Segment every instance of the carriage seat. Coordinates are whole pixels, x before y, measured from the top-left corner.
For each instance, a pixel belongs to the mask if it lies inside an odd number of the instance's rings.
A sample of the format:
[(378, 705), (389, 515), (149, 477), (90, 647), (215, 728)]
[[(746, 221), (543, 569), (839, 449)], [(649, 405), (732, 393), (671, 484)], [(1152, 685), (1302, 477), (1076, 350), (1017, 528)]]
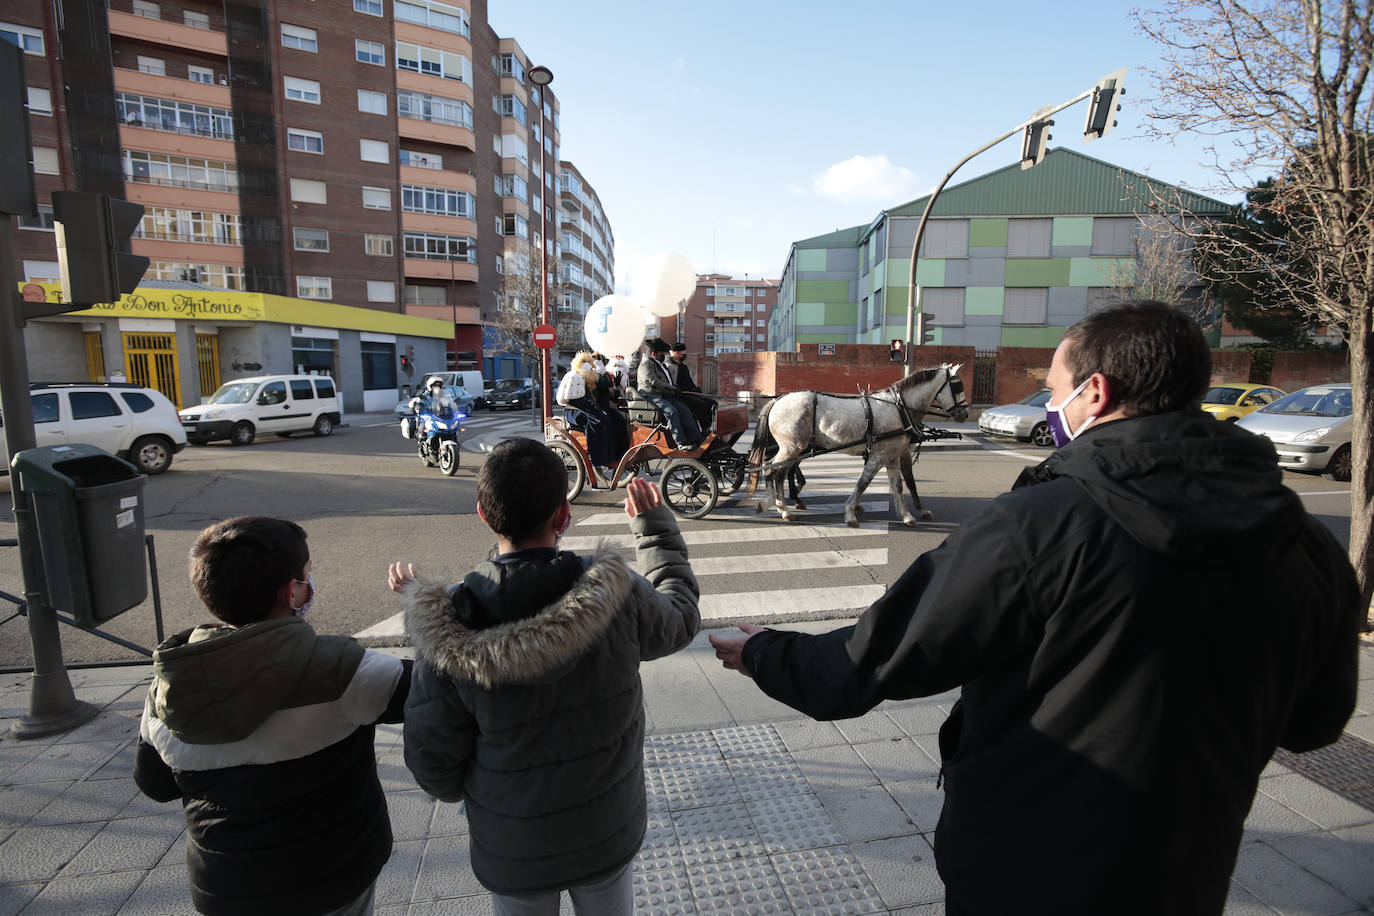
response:
[(652, 403), (644, 399), (636, 388), (632, 387), (625, 388), (626, 412), (631, 423), (652, 426), (667, 426), (667, 420), (662, 411)]

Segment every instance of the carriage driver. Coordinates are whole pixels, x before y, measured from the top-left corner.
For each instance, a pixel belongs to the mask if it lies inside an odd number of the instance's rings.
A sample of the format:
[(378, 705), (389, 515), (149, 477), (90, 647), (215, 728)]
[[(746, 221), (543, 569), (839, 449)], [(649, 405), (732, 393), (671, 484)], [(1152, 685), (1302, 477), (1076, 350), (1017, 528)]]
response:
[(637, 371), (637, 387), (642, 397), (663, 411), (674, 439), (680, 450), (692, 450), (699, 446), (704, 436), (694, 416), (682, 397), (678, 386), (675, 368), (665, 365), (664, 360), (670, 349), (669, 344), (661, 338), (656, 337), (648, 343), (649, 358), (642, 360)]

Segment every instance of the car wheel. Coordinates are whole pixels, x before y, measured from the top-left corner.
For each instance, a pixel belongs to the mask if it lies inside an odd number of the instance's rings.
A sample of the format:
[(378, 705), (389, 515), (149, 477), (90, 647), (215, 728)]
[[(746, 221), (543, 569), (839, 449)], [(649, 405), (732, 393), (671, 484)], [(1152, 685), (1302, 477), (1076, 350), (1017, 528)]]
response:
[(1047, 422), (1042, 421), (1033, 427), (1030, 438), (1033, 445), (1044, 447), (1054, 446), (1054, 438)]
[(1350, 482), (1352, 471), (1351, 446), (1347, 444), (1340, 447), (1332, 456), (1326, 468), (1334, 480), (1341, 482)]
[(188, 443), (197, 446), (205, 446), (210, 440), (204, 437), (192, 437), (188, 436)]
[(173, 452), (170, 441), (160, 436), (145, 436), (135, 441), (129, 452), (130, 460), (142, 473), (150, 476), (162, 473), (171, 465)]
[(255, 435), (255, 429), (253, 425), (247, 421), (240, 421), (231, 429), (230, 440), (231, 444), (235, 446), (245, 446), (249, 445), (254, 441)]
[(334, 429), (334, 425), (332, 419), (322, 414), (316, 421), (312, 429), (313, 434), (318, 437), (325, 437), (331, 435)]
[(1225, 418), (1225, 422), (1232, 423), (1237, 423), (1239, 418), (1233, 416)]

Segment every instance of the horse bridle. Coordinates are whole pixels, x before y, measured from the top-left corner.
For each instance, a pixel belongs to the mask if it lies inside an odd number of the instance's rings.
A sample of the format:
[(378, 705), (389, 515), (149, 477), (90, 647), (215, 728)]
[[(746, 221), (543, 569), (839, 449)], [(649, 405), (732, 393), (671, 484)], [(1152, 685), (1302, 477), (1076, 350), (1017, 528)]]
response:
[(927, 409), (927, 413), (933, 412), (939, 416), (959, 422), (950, 412), (936, 403), (941, 392), (948, 386), (955, 410), (963, 410), (966, 417), (968, 408), (965, 397), (965, 387), (963, 382), (952, 370), (946, 369), (945, 381), (932, 397)]

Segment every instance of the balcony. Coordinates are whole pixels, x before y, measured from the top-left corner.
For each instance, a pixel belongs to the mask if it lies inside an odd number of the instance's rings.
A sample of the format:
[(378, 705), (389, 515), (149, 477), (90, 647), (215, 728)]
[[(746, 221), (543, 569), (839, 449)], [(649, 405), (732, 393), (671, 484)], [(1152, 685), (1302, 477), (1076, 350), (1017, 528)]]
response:
[(227, 57), (227, 39), (225, 33), (185, 25), (177, 22), (146, 17), (111, 9), (107, 13), (110, 34), (165, 45), (171, 47)]
[[(438, 259), (404, 258), (404, 270), (406, 278), (420, 278), (458, 282), (473, 283), (478, 282), (478, 266), (474, 263), (456, 260)], [(410, 306), (407, 308), (415, 308), (420, 306)]]
[(459, 325), (481, 325), (481, 318), (480, 309), (475, 306), (464, 306), (444, 304), (418, 304), (406, 303), (404, 308), (407, 315), (449, 322)]
[(140, 69), (115, 67), (113, 71), (115, 90), (144, 96), (170, 99), (227, 110), (232, 108), (230, 89), (226, 86), (204, 83)]

